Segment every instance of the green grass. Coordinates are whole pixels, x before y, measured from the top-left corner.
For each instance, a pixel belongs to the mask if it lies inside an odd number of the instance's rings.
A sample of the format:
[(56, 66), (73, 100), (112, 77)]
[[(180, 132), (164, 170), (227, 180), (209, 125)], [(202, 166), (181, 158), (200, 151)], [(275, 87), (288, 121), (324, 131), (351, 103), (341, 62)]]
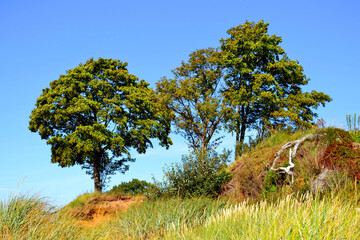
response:
[(190, 230), (184, 234), (174, 233), (167, 237), (167, 239), (360, 239), (360, 209), (356, 203), (350, 199), (345, 199), (333, 194), (328, 197), (322, 198), (310, 195), (305, 195), (299, 198), (291, 196), (281, 199), (275, 203), (271, 203), (264, 201), (254, 204), (249, 204), (245, 202), (224, 209), (218, 214), (210, 218), (203, 226), (196, 228)]
[(110, 237), (115, 236), (125, 239), (154, 239), (161, 238), (169, 232), (176, 232), (180, 233), (186, 230), (203, 224), (213, 215), (217, 213), (226, 206), (226, 203), (222, 201), (218, 201), (206, 198), (187, 199), (171, 198), (169, 199), (160, 199), (156, 201), (148, 201), (138, 206), (134, 205), (127, 211), (118, 215), (115, 219), (109, 221), (99, 228), (94, 230), (91, 235), (101, 239), (113, 239)]
[[(95, 226), (80, 225), (71, 213), (74, 208), (81, 208), (92, 198), (100, 195), (100, 193), (85, 193), (60, 210), (50, 206), (45, 200), (39, 197), (19, 194), (12, 196), (6, 201), (0, 202), (0, 238), (5, 239), (126, 239), (281, 239), (360, 239), (360, 193), (355, 181), (340, 171), (331, 175), (327, 192), (320, 195), (299, 194), (308, 190), (311, 178), (319, 174), (317, 159), (321, 158), (326, 145), (326, 139), (320, 139), (320, 146), (316, 141), (303, 143), (299, 157), (294, 160), (296, 177), (293, 185), (286, 184), (278, 187), (275, 195), (265, 199), (261, 194), (264, 178), (269, 175), (263, 174), (272, 163), (275, 153), (285, 143), (302, 137), (314, 131), (305, 132), (297, 132), (293, 134), (282, 132), (277, 132), (252, 151), (241, 157), (242, 169), (237, 171), (239, 184), (251, 183), (244, 189), (251, 193), (252, 198), (256, 193), (261, 197), (236, 204), (231, 204), (223, 201), (206, 198), (194, 198), (190, 199), (168, 198), (143, 201), (137, 202), (126, 211), (120, 211), (114, 216)], [(285, 155), (279, 165), (288, 162)], [(332, 129), (323, 130), (331, 133)], [(240, 199), (235, 197), (232, 201)]]
[(70, 218), (66, 213), (59, 211), (52, 207), (42, 199), (37, 196), (31, 196), (19, 194), (9, 197), (8, 201), (0, 201), (0, 237), (3, 239), (82, 239), (79, 229), (74, 223), (74, 219)]
[(102, 195), (102, 193), (98, 192), (94, 192), (92, 193), (87, 193), (80, 195), (75, 199), (67, 205), (67, 207), (74, 208), (84, 206), (86, 202), (92, 198)]
[(357, 186), (353, 182), (342, 180), (335, 181), (328, 193), (316, 196), (307, 194), (301, 196), (289, 195), (274, 202), (266, 200), (255, 203), (244, 202), (236, 204), (230, 204), (222, 201), (205, 198), (183, 199), (173, 198), (154, 201), (147, 201), (134, 205), (124, 212), (120, 212), (114, 217), (94, 227), (80, 227), (68, 212), (55, 209), (42, 199), (36, 196), (18, 195), (12, 196), (6, 201), (0, 203), (0, 232), (2, 239), (356, 239), (360, 238), (360, 221), (359, 192)]

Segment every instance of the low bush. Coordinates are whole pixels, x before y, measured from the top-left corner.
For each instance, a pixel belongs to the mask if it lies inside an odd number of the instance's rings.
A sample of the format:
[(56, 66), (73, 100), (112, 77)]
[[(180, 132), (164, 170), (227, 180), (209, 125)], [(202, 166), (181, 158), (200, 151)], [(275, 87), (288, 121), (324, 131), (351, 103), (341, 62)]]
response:
[(229, 158), (230, 152), (225, 152), (219, 155), (215, 151), (209, 150), (205, 152), (196, 152), (183, 156), (181, 164), (173, 164), (164, 171), (166, 185), (168, 193), (173, 196), (186, 197), (202, 196), (215, 197), (221, 192), (221, 186), (232, 178), (231, 177), (230, 173), (225, 170), (226, 164)]
[(148, 182), (143, 180), (133, 179), (131, 180), (133, 181), (126, 182), (122, 182), (122, 183), (118, 185), (113, 187), (109, 192), (111, 195), (111, 193), (124, 194), (131, 195), (146, 194), (146, 193), (149, 189), (154, 187), (154, 184)]

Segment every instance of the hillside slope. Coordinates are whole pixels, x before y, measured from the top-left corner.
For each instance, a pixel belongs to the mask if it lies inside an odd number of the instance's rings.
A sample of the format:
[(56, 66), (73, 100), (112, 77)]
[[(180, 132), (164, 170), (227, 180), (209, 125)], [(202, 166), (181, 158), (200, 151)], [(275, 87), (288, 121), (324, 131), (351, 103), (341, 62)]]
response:
[[(359, 143), (354, 142), (349, 132), (335, 128), (324, 128), (320, 129), (315, 129), (305, 132), (285, 133), (287, 132), (277, 132), (260, 144), (254, 149), (245, 154), (231, 166), (231, 171), (233, 175), (233, 179), (224, 186), (223, 196), (228, 196), (239, 201), (246, 199), (250, 199), (257, 200), (265, 198), (274, 197), (290, 193), (304, 193), (317, 187), (323, 189), (330, 185), (333, 179), (344, 175), (352, 179), (360, 180), (360, 154)], [(297, 150), (295, 150), (295, 141), (305, 137), (310, 136), (298, 146)], [(294, 166), (291, 170), (291, 174), (286, 173), (283, 169), (288, 168), (293, 162)], [(289, 161), (290, 149), (297, 152)], [(280, 156), (275, 161), (276, 155)], [(322, 182), (318, 184), (322, 177)]]

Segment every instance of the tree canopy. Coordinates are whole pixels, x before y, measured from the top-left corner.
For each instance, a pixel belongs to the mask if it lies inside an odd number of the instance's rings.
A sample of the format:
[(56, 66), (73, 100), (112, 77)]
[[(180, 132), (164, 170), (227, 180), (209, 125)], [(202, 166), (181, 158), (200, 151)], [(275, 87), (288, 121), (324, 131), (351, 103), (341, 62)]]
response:
[(140, 153), (145, 153), (147, 148), (152, 146), (151, 139), (158, 139), (161, 146), (169, 147), (171, 140), (168, 136), (170, 132), (169, 113), (161, 108), (156, 99), (154, 91), (148, 87), (149, 84), (133, 75), (128, 73), (127, 64), (117, 60), (99, 58), (98, 60), (91, 59), (75, 68), (67, 71), (66, 75), (62, 75), (56, 80), (51, 82), (49, 88), (45, 88), (38, 99), (30, 117), (29, 128), (32, 132), (38, 132), (42, 139), (47, 139), (47, 144), (51, 145), (51, 163), (57, 163), (62, 167), (68, 167), (78, 164), (85, 168), (94, 180), (95, 191), (101, 191), (107, 177), (118, 171), (123, 173), (130, 167), (125, 163), (136, 160), (131, 157), (130, 149), (134, 149)]
[(304, 73), (303, 67), (297, 61), (290, 59), (280, 45), (282, 41), (281, 37), (268, 34), (268, 24), (261, 21), (257, 23), (249, 22), (237, 26), (228, 30), (229, 37), (220, 40), (221, 45), (219, 49), (208, 48), (194, 51), (187, 62), (182, 62), (180, 67), (173, 70), (174, 78), (164, 78), (158, 82), (157, 87), (158, 96), (167, 107), (175, 113), (174, 123), (178, 132), (184, 137), (192, 149), (206, 149), (209, 145), (218, 141), (211, 140), (215, 134), (224, 127), (230, 132), (236, 135), (236, 149), (240, 150), (244, 142), (246, 132), (250, 130), (256, 130), (261, 133), (271, 128), (290, 126), (296, 129), (310, 127), (317, 115), (313, 110), (331, 100), (329, 96), (321, 92), (303, 92), (302, 87), (308, 84), (309, 80)]
[(296, 128), (305, 128), (309, 127), (317, 115), (313, 110), (331, 100), (329, 96), (321, 92), (303, 92), (301, 87), (307, 84), (309, 80), (303, 72), (303, 68), (298, 62), (290, 59), (280, 45), (282, 41), (281, 36), (271, 35), (268, 34), (268, 24), (260, 20), (258, 23), (248, 22), (228, 30), (229, 37), (221, 40), (222, 65), (224, 70), (225, 91), (223, 92), (226, 103), (233, 107), (233, 115), (227, 123), (228, 131), (236, 133), (236, 143), (241, 145), (244, 141), (245, 133), (248, 130), (255, 129), (259, 130), (272, 126), (276, 126), (288, 124), (292, 125)]
[(206, 150), (210, 145), (217, 144), (216, 140), (211, 142), (212, 138), (221, 128), (230, 109), (225, 106), (221, 92), (220, 82), (222, 78), (222, 72), (219, 62), (219, 53), (213, 48), (203, 49), (192, 52), (187, 62), (182, 62), (180, 67), (173, 70), (174, 78), (170, 79), (164, 78), (157, 83), (157, 90), (159, 98), (166, 106), (169, 110), (175, 113), (174, 122), (177, 130), (186, 140), (189, 146), (194, 150)]

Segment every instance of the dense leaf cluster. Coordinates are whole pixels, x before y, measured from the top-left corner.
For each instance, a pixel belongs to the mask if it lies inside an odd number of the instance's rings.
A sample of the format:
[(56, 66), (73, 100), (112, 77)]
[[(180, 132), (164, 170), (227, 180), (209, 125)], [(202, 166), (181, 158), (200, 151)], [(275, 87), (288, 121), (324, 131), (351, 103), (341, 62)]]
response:
[(94, 178), (95, 190), (101, 191), (108, 176), (118, 171), (124, 173), (128, 168), (127, 162), (134, 161), (130, 153), (131, 148), (140, 153), (145, 153), (147, 148), (152, 147), (152, 139), (158, 139), (161, 146), (169, 147), (172, 141), (169, 137), (171, 122), (175, 127), (175, 131), (184, 137), (193, 154), (183, 158), (183, 164), (169, 169), (166, 176), (173, 187), (182, 195), (210, 195), (218, 193), (220, 184), (228, 179), (228, 175), (218, 172), (222, 165), (221, 158), (211, 150), (220, 144), (222, 137), (217, 135), (224, 129), (236, 135), (235, 153), (239, 156), (243, 150), (245, 135), (249, 130), (257, 130), (258, 140), (267, 137), (268, 129), (289, 127), (296, 129), (309, 128), (317, 115), (313, 110), (331, 100), (329, 96), (321, 92), (305, 92), (301, 89), (308, 81), (299, 62), (290, 59), (280, 45), (282, 37), (268, 34), (268, 24), (261, 21), (257, 23), (247, 22), (228, 30), (229, 38), (221, 39), (219, 48), (199, 49), (190, 54), (189, 60), (173, 71), (173, 78), (163, 78), (158, 82), (156, 91), (149, 88), (149, 84), (128, 72), (126, 63), (116, 60), (99, 58), (98, 60), (91, 59), (62, 75), (43, 90), (30, 117), (29, 130), (36, 132), (51, 145), (51, 161), (63, 167), (69, 167), (79, 163)]
[(230, 152), (225, 152), (219, 155), (214, 151), (207, 150), (209, 151), (195, 152), (183, 156), (181, 164), (176, 163), (169, 166), (164, 172), (170, 195), (184, 197), (204, 196), (215, 197), (221, 192), (221, 186), (232, 178), (231, 177), (230, 173), (224, 170), (224, 168), (229, 159)]
[(29, 129), (40, 134), (41, 138), (47, 140), (47, 144), (51, 145), (51, 161), (58, 164), (62, 167), (68, 167), (77, 164), (88, 170), (87, 173), (92, 174), (95, 182), (95, 189), (100, 191), (107, 176), (117, 171), (124, 172), (128, 169), (126, 162), (134, 161), (130, 154), (130, 149), (134, 149), (140, 153), (145, 153), (146, 149), (152, 146), (151, 138), (158, 138), (161, 145), (168, 147), (171, 142), (168, 136), (170, 129), (170, 124), (167, 118), (168, 113), (157, 106), (154, 92), (143, 79), (139, 81), (137, 77), (128, 73), (127, 64), (117, 60), (99, 58), (98, 60), (91, 59), (75, 68), (68, 71), (66, 75), (61, 75), (59, 79), (50, 83), (50, 88), (45, 88), (36, 103), (36, 107), (31, 113)]
[(183, 62), (180, 67), (173, 70), (174, 78), (170, 79), (164, 78), (157, 84), (157, 90), (165, 105), (175, 113), (175, 125), (188, 142), (190, 147), (205, 149), (210, 146), (213, 135), (223, 128), (236, 135), (236, 144), (243, 144), (246, 132), (250, 130), (256, 130), (260, 133), (265, 133), (268, 128), (282, 128), (288, 124), (297, 129), (309, 128), (317, 115), (313, 110), (331, 100), (329, 96), (321, 92), (302, 92), (302, 86), (306, 85), (309, 80), (303, 72), (302, 66), (296, 61), (290, 59), (280, 45), (282, 37), (268, 34), (268, 24), (261, 21), (257, 23), (248, 22), (228, 30), (229, 37), (220, 40), (221, 46), (217, 49), (212, 48), (197, 50), (190, 54), (189, 62)]

